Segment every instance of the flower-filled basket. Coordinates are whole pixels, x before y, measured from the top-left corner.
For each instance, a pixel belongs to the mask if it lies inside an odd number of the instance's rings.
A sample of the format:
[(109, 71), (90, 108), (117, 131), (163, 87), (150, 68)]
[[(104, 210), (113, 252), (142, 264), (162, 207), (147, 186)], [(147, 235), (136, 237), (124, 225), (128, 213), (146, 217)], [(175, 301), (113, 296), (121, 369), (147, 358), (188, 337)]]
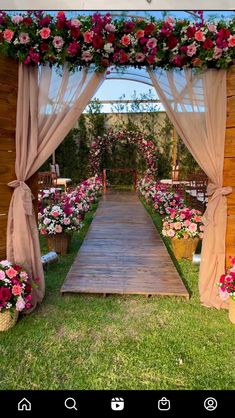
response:
[(17, 321), (19, 312), (30, 309), (32, 306), (31, 302), (32, 298), (31, 291), (32, 293), (32, 286), (31, 281), (29, 276), (22, 266), (13, 264), (6, 260), (2, 260), (0, 263), (0, 331), (5, 331), (14, 326)]
[(223, 301), (229, 300), (229, 318), (232, 323), (235, 324), (235, 258), (231, 258), (232, 267), (228, 270), (226, 274), (221, 275), (220, 280), (218, 284), (219, 290), (219, 295)]
[(204, 225), (201, 212), (195, 209), (186, 208), (182, 209), (170, 209), (169, 207), (170, 214), (164, 218), (163, 223), (163, 227), (162, 232), (163, 236), (171, 238), (172, 246), (176, 259), (180, 259), (185, 258), (191, 260), (196, 250), (199, 240), (203, 238)]

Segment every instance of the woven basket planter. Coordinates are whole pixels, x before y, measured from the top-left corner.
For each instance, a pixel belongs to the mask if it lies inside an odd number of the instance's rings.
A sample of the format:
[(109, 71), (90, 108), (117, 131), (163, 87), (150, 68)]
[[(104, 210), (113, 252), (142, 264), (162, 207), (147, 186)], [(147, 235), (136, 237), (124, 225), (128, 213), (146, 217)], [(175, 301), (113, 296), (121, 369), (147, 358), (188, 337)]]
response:
[(68, 253), (69, 252), (69, 248), (71, 241), (71, 234), (57, 234), (53, 235), (49, 235), (46, 237), (47, 241), (47, 244), (49, 251), (54, 251), (59, 254), (64, 255)]
[(15, 325), (18, 319), (19, 313), (19, 312), (15, 310), (14, 312), (8, 310), (4, 312), (0, 312), (0, 331), (6, 331)]
[(174, 254), (177, 260), (184, 258), (190, 260), (192, 260), (193, 254), (195, 253), (199, 240), (199, 238), (190, 238), (186, 240), (184, 239), (173, 238), (171, 241)]
[(230, 298), (229, 303), (229, 318), (231, 322), (231, 323), (235, 324), (235, 301)]

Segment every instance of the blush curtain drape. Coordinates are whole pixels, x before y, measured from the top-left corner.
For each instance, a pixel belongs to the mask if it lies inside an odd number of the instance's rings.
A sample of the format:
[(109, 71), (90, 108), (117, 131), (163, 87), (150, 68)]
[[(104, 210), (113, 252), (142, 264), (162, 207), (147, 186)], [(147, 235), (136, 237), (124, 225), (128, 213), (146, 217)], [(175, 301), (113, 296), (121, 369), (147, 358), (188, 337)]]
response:
[(199, 74), (190, 69), (179, 71), (157, 70), (149, 70), (150, 77), (160, 99), (163, 104), (170, 119), (184, 143), (200, 166), (209, 178), (208, 190), (209, 200), (205, 214), (206, 223), (203, 241), (199, 280), (200, 301), (206, 306), (219, 308), (226, 307), (226, 303), (222, 302), (218, 296), (218, 289), (216, 285), (225, 268), (225, 242), (227, 218), (227, 201), (226, 196), (233, 190), (229, 187), (223, 187), (223, 170), (226, 121), (226, 71), (211, 69)]
[(16, 160), (15, 164), (16, 180), (8, 184), (14, 189), (9, 209), (7, 235), (7, 258), (12, 262), (24, 265), (34, 279), (39, 278), (39, 283), (33, 294), (33, 302), (34, 306), (43, 299), (45, 289), (38, 234), (37, 225), (33, 208), (31, 191), (26, 182), (42, 165), (59, 145), (67, 134), (73, 127), (84, 109), (100, 86), (105, 77), (105, 73), (97, 73), (91, 68), (71, 73), (66, 66), (62, 69), (56, 69), (48, 65), (38, 68), (19, 64), (19, 71), (16, 131)]

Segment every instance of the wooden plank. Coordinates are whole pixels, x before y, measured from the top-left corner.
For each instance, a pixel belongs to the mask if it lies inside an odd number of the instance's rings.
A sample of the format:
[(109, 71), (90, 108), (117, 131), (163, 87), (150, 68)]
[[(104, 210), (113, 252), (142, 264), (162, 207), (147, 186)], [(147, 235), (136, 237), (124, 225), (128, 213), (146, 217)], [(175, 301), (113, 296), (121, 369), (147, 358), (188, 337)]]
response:
[(85, 239), (61, 289), (62, 293), (70, 292), (96, 294), (133, 294), (178, 296), (188, 298), (189, 295), (167, 251), (148, 214), (135, 193), (131, 192), (113, 192), (109, 191), (100, 204), (88, 233)]

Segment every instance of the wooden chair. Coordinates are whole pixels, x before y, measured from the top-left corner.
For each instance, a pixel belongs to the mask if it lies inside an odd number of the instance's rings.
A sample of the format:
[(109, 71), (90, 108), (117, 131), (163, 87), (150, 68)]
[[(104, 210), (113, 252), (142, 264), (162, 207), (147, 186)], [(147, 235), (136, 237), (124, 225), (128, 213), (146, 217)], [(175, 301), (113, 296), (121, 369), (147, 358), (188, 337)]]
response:
[(39, 192), (51, 191), (50, 190), (50, 189), (56, 187), (56, 180), (57, 178), (56, 173), (53, 173), (49, 171), (45, 172), (39, 172), (38, 175), (38, 188)]

